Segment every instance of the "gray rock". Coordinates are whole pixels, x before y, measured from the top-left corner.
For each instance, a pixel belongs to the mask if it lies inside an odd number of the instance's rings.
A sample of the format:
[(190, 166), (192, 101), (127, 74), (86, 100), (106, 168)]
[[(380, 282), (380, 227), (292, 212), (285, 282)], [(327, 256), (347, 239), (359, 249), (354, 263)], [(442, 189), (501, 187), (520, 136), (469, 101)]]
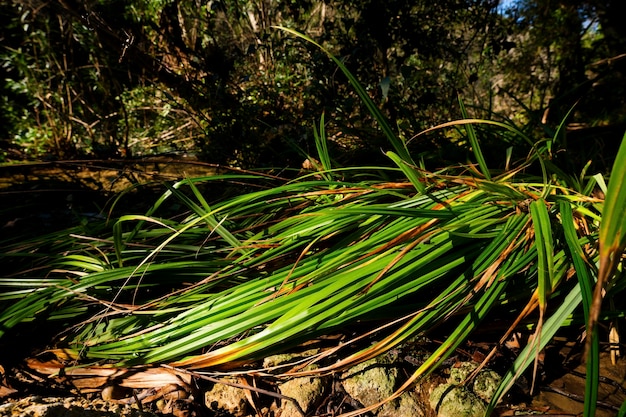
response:
[(395, 389), (398, 372), (396, 367), (390, 366), (389, 359), (383, 358), (375, 358), (354, 366), (342, 375), (342, 384), (344, 389), (350, 396), (358, 401), (365, 406), (369, 406), (382, 401), (392, 395)]
[[(242, 417), (247, 415), (248, 407), (248, 403), (244, 389), (238, 388), (225, 384), (216, 383), (211, 390), (205, 393), (205, 405), (210, 409), (214, 411), (223, 410), (237, 417)], [(225, 378), (225, 381), (230, 381), (234, 383), (238, 383), (236, 379)]]
[[(282, 395), (289, 397), (297, 401), (302, 410), (307, 414), (316, 408), (323, 398), (324, 394), (324, 384), (322, 378), (316, 377), (299, 377), (287, 381), (279, 385), (278, 387)], [(280, 417), (301, 417), (300, 413), (291, 401), (286, 400), (281, 402), (281, 410)]]
[[(399, 372), (397, 367), (393, 366), (393, 359), (385, 355), (381, 356), (352, 367), (342, 375), (342, 385), (347, 394), (366, 407), (386, 401), (395, 391)], [(374, 412), (379, 417), (421, 417), (425, 415), (427, 406), (420, 404), (417, 395), (408, 391), (401, 395), (399, 399), (387, 402)]]

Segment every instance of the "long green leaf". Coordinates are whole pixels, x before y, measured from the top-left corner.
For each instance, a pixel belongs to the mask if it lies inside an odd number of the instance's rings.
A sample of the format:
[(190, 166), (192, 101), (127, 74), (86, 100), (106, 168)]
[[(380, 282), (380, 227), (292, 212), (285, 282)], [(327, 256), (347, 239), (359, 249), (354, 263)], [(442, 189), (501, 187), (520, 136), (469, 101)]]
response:
[(395, 134), (378, 108), (365, 89), (349, 70), (342, 61), (321, 45), (309, 37), (299, 32), (289, 28), (281, 26), (276, 26), (276, 28), (292, 34), (314, 45), (329, 56), (347, 77), (350, 83), (358, 94), (360, 99), (377, 122), (385, 135), (392, 145), (396, 153), (404, 160), (408, 163), (415, 165), (410, 155), (406, 146)]
[[(323, 171), (322, 175), (328, 176), (328, 172), (332, 169), (330, 156), (328, 151), (326, 133), (325, 128), (325, 124), (324, 113), (321, 114), (319, 125), (319, 130), (314, 127), (314, 137), (319, 159), (322, 165)], [(326, 177), (330, 180), (332, 178)]]
[[(567, 202), (561, 201), (559, 204), (564, 234), (565, 238), (576, 273), (581, 291), (584, 315), (587, 323), (589, 322), (590, 311), (592, 303), (592, 294), (593, 276), (590, 266), (586, 263), (584, 254), (579, 243), (576, 231), (571, 205)], [(585, 401), (584, 416), (589, 417), (594, 417), (598, 395), (599, 373), (599, 341), (597, 328), (593, 329), (588, 329), (586, 338), (591, 338), (591, 349), (588, 353), (587, 357), (586, 366)]]
[(214, 213), (195, 185), (190, 180), (187, 184), (200, 201), (202, 206), (199, 206), (178, 190), (172, 187), (168, 186), (169, 191), (180, 200), (184, 202), (189, 207), (201, 218), (205, 220), (207, 224), (210, 228), (212, 233), (216, 233), (223, 237), (225, 241), (231, 245), (235, 250), (242, 250), (242, 242), (238, 239), (223, 226), (223, 221), (227, 218), (223, 217), (221, 221), (216, 218)]
[(626, 133), (625, 133), (613, 166), (602, 213), (602, 221), (600, 225), (599, 238), (600, 264), (597, 283), (594, 293), (594, 300), (591, 313), (590, 328), (594, 327), (600, 313), (603, 287), (615, 270), (626, 245), (626, 208)]
[(535, 244), (537, 249), (538, 261), (538, 286), (539, 304), (541, 313), (545, 312), (548, 297), (552, 291), (552, 287), (555, 279), (554, 268), (554, 254), (551, 223), (546, 203), (543, 199), (539, 199), (530, 203), (530, 210), (535, 233)]
[[(599, 232), (599, 269), (588, 320), (587, 329), (586, 349), (589, 356), (588, 360), (596, 366), (598, 351), (597, 343), (596, 326), (601, 311), (604, 286), (612, 276), (623, 254), (626, 243), (626, 200), (626, 184), (624, 180), (626, 176), (626, 133), (625, 133), (613, 166), (604, 204)], [(597, 389), (589, 394), (598, 396)]]
[(420, 175), (416, 169), (411, 166), (408, 166), (406, 161), (392, 151), (388, 151), (386, 154), (402, 171), (418, 191), (423, 194), (426, 192), (426, 187), (423, 181), (425, 176)]
[[(476, 133), (475, 129), (471, 123), (467, 123), (465, 127), (472, 150), (481, 170), (481, 172), (487, 180), (491, 180), (491, 174), (489, 170), (480, 146)], [(461, 112), (464, 119), (469, 119), (464, 103), (459, 95), (458, 100)]]
[(531, 342), (521, 351), (512, 366), (503, 377), (501, 382), (496, 390), (487, 410), (487, 415), (491, 414), (497, 404), (512, 387), (516, 381), (522, 374), (535, 360), (535, 353), (539, 351), (545, 347), (567, 319), (581, 303), (582, 299), (580, 286), (574, 286), (569, 292), (557, 309), (545, 322), (541, 329), (541, 334), (533, 338)]

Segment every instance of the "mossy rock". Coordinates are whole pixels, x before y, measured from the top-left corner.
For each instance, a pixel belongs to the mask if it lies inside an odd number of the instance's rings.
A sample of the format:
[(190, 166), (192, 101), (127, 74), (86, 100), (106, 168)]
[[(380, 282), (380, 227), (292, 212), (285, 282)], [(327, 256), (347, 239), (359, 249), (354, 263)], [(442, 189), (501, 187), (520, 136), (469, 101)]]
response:
[(486, 409), (487, 403), (491, 401), (501, 380), (501, 376), (492, 370), (485, 368), (480, 370), (472, 380), (467, 380), (478, 368), (478, 364), (473, 362), (462, 362), (449, 369), (449, 376), (446, 383), (435, 388), (430, 397), (431, 407), (437, 412), (439, 417), (467, 417), (482, 416)]
[[(347, 394), (365, 407), (380, 403), (388, 399), (396, 391), (399, 369), (395, 365), (395, 358), (388, 355), (382, 355), (378, 357), (354, 366), (342, 375), (342, 385)], [(418, 397), (415, 393), (408, 391), (402, 394), (399, 399), (387, 402), (373, 413), (378, 417), (403, 417), (407, 416), (418, 417), (426, 415), (427, 404), (420, 404)]]
[(342, 384), (346, 392), (354, 399), (355, 399), (365, 406), (369, 406), (375, 404), (384, 400), (394, 393), (399, 370), (391, 365), (391, 360), (384, 357), (380, 357), (366, 361), (351, 368), (342, 375)]
[(474, 393), (482, 399), (487, 402), (491, 401), (502, 379), (500, 375), (494, 371), (489, 369), (482, 369), (473, 380), (472, 389)]
[(440, 385), (434, 389), (430, 397), (430, 405), (437, 413), (437, 417), (480, 417), (484, 416), (486, 409), (485, 403), (475, 394), (465, 387), (447, 383)]
[[(279, 389), (282, 395), (297, 401), (302, 410), (307, 414), (314, 410), (323, 399), (325, 388), (323, 379), (319, 377), (310, 377), (300, 377), (291, 379), (279, 385)], [(301, 417), (300, 413), (291, 400), (282, 400), (280, 417)]]

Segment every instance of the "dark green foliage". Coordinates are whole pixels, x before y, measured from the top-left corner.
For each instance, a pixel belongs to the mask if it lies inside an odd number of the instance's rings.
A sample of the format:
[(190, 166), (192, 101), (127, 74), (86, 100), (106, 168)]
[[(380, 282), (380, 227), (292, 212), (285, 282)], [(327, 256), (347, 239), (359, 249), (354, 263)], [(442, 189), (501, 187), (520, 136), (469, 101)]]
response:
[[(434, 125), (461, 117), (457, 104), (460, 93), (469, 117), (496, 119), (524, 127), (526, 135), (551, 137), (567, 113), (566, 126), (553, 144), (553, 162), (566, 171), (579, 173), (592, 157), (591, 169), (608, 171), (624, 126), (624, 61), (620, 54), (626, 38), (613, 17), (621, 7), (613, 2), (582, 1), (550, 3), (540, 0), (516, 2), (505, 14), (492, 0), (447, 0), (407, 5), (405, 1), (349, 0), (290, 2), (228, 0), (203, 3), (196, 0), (55, 2), (14, 2), (0, 5), (7, 24), (2, 29), (2, 125), (0, 133), (0, 151), (3, 158), (52, 158), (141, 156), (166, 153), (194, 153), (211, 162), (248, 167), (300, 167), (304, 155), (315, 151), (310, 124), (325, 112), (330, 149), (340, 165), (383, 163), (388, 142), (346, 81), (320, 50), (276, 30), (275, 24), (303, 31), (342, 60), (363, 85), (398, 136), (407, 139), (409, 151), (431, 168), (467, 161), (472, 156), (461, 134), (448, 132), (409, 138)], [(482, 140), (487, 167), (502, 169), (507, 151), (515, 161), (528, 155), (528, 144), (483, 131)]]

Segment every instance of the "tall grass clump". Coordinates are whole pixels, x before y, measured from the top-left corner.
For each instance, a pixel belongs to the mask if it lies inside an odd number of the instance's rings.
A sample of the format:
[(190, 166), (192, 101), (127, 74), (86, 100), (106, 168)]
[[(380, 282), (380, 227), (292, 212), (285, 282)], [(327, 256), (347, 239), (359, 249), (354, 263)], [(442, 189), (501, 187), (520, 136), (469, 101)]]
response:
[[(334, 168), (327, 150), (323, 119), (315, 133), (320, 170), (287, 180), (249, 172), (186, 179), (170, 185), (146, 213), (123, 215), (96, 238), (74, 232), (69, 239), (56, 240), (38, 262), (37, 273), (31, 270), (1, 279), (0, 336), (4, 337), (36, 320), (57, 320), (64, 324), (52, 353), (85, 366), (104, 363), (127, 366), (164, 364), (186, 370), (227, 369), (351, 327), (350, 338), (308, 358), (323, 365), (316, 372), (340, 370), (379, 355), (417, 335), (426, 334), (446, 322), (446, 338), (394, 396), (434, 370), (491, 317), (510, 318), (493, 353), (523, 324), (534, 333), (505, 377), (491, 405), (495, 405), (559, 330), (584, 313), (589, 343), (587, 415), (593, 414), (598, 371), (598, 320), (624, 315), (622, 311), (603, 311), (600, 297), (615, 297), (624, 287), (614, 276), (624, 247), (621, 215), (625, 198), (620, 176), (612, 177), (607, 190), (603, 176), (571, 175), (560, 170), (549, 158), (552, 141), (536, 141), (509, 124), (468, 118), (438, 127), (459, 129), (467, 135), (476, 163), (449, 167), (432, 173), (416, 165), (405, 143), (391, 129), (365, 91), (340, 60), (329, 54), (352, 83), (368, 111), (376, 118), (390, 143), (390, 166)], [(517, 136), (529, 148), (528, 158), (505, 170), (490, 170), (481, 150), (478, 125)], [(34, 244), (15, 243), (4, 249), (3, 258), (38, 258), (40, 251)], [(206, 189), (227, 182), (243, 191), (218, 199), (209, 199)], [(180, 216), (161, 216), (165, 207), (181, 206)], [(626, 150), (622, 147), (615, 166), (626, 167)], [(374, 344), (358, 345), (358, 339), (373, 334)], [(331, 365), (321, 361), (330, 352), (340, 358)], [(606, 194), (606, 201), (593, 196), (598, 189)], [(290, 370), (293, 376), (311, 371)]]

